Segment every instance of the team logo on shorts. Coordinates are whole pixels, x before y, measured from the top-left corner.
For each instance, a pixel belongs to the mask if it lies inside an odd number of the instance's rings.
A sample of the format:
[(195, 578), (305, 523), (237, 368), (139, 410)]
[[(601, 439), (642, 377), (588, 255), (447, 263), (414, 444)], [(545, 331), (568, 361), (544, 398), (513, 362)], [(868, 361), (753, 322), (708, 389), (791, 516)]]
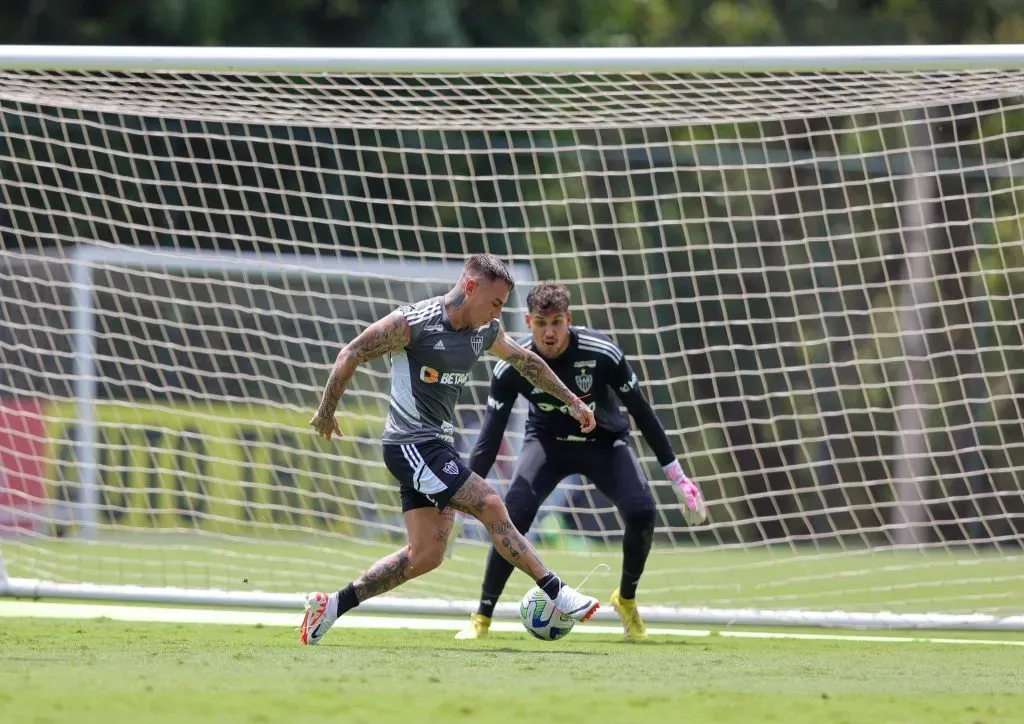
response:
[(593, 383), (593, 375), (585, 373), (587, 372), (583, 369), (583, 373), (575, 376), (575, 381), (581, 392), (586, 393), (590, 391)]
[(471, 338), (470, 342), (474, 354), (479, 355), (482, 350), (483, 341), (483, 336), (479, 334), (474, 334)]
[(456, 461), (452, 459), (445, 464), (442, 469), (446, 474), (451, 475), (456, 475), (459, 469)]

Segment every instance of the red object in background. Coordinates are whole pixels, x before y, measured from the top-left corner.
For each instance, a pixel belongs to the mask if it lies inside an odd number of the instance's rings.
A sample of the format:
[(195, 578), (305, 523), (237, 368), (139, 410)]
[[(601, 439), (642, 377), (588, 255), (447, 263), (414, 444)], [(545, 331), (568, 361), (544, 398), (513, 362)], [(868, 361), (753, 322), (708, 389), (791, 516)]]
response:
[(15, 528), (29, 530), (35, 528), (35, 522), (28, 514), (35, 510), (40, 514), (46, 502), (46, 490), (43, 478), (45, 450), (45, 430), (41, 405), (34, 401), (2, 400), (0, 404), (0, 530)]

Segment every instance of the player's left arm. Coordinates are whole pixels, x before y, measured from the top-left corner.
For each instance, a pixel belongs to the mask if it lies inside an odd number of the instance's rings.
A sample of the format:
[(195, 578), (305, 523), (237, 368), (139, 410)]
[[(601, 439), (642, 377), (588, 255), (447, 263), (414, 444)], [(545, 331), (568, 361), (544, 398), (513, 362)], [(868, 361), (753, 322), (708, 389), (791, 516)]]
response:
[(502, 327), (488, 351), (504, 360), (524, 378), (532, 384), (566, 404), (569, 414), (580, 423), (582, 433), (590, 432), (595, 428), (596, 422), (593, 411), (562, 382), (538, 354), (521, 346), (507, 336)]
[(639, 381), (623, 354), (615, 370), (611, 380), (617, 394), (655, 455), (664, 472), (685, 504), (684, 516), (688, 523), (693, 524), (703, 522), (707, 516), (705, 503), (699, 487), (688, 478), (677, 458), (662, 424), (640, 388)]

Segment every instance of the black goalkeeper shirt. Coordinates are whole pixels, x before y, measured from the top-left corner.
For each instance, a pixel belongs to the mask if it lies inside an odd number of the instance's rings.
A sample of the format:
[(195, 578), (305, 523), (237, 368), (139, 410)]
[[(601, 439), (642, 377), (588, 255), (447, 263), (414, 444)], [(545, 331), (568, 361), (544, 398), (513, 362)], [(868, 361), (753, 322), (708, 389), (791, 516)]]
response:
[[(626, 408), (663, 467), (676, 459), (663, 427), (641, 391), (637, 377), (630, 367), (622, 350), (606, 335), (585, 327), (574, 326), (569, 329), (570, 338), (566, 350), (555, 359), (544, 359), (552, 370), (569, 389), (590, 405), (595, 414), (597, 425), (590, 433), (582, 433), (579, 425), (560, 400), (535, 387), (503, 360), (495, 366), (483, 421), (478, 439), (469, 459), (470, 470), (485, 478), (496, 458), (516, 396), (522, 395), (530, 403), (525, 434), (527, 439), (575, 441), (605, 441), (609, 444), (628, 436), (629, 422), (620, 408), (620, 401)], [(531, 337), (523, 346), (535, 351)]]

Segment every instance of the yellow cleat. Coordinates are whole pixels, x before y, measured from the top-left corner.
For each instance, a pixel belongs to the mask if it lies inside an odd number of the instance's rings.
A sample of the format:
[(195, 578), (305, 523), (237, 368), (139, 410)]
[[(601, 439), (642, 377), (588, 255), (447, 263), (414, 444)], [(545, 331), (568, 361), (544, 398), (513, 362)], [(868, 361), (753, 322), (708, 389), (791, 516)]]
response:
[(621, 619), (623, 624), (625, 640), (630, 641), (642, 641), (648, 639), (644, 624), (639, 614), (635, 599), (628, 599), (622, 598), (618, 588), (611, 594), (611, 602), (614, 609)]
[(455, 636), (456, 639), (481, 639), (487, 637), (491, 623), (491, 618), (480, 614), (472, 614), (470, 624), (458, 632)]

